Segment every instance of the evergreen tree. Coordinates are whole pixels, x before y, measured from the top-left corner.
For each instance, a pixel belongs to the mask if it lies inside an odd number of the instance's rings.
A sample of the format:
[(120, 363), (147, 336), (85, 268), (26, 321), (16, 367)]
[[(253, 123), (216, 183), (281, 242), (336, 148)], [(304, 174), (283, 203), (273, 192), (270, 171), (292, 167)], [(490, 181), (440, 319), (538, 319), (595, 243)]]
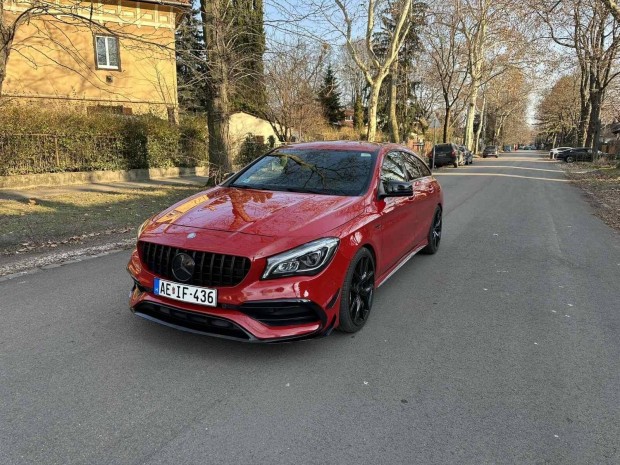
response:
[(263, 109), (266, 103), (266, 93), (264, 79), (264, 72), (263, 57), (265, 50), (265, 42), (263, 0), (234, 0), (229, 3), (231, 23), (231, 35), (229, 39), (233, 45), (232, 50), (233, 61), (232, 65), (233, 73), (231, 102), (233, 109), (256, 113)]
[(197, 10), (193, 10), (187, 14), (183, 15), (176, 32), (176, 59), (178, 98), (180, 109), (200, 112), (204, 112), (206, 108), (206, 69), (204, 47), (204, 40)]
[(344, 112), (340, 103), (340, 93), (338, 90), (338, 83), (334, 72), (330, 63), (329, 64), (321, 87), (318, 94), (320, 102), (322, 106), (324, 115), (328, 122), (332, 124), (339, 124), (345, 117)]

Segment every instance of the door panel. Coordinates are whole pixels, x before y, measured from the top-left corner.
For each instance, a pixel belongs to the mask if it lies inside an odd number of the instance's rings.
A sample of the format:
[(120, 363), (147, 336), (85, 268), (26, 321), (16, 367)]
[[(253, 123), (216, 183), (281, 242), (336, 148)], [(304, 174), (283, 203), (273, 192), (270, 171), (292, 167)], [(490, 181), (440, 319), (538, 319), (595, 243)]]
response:
[[(381, 253), (379, 257), (378, 272), (381, 274), (396, 264), (399, 259), (413, 247), (414, 237), (411, 223), (412, 197), (388, 197), (377, 201), (377, 207), (380, 217), (377, 227), (381, 229), (380, 234)], [(381, 167), (381, 182), (392, 180), (407, 182), (408, 176), (403, 168), (402, 155), (398, 152), (389, 152), (383, 160)]]

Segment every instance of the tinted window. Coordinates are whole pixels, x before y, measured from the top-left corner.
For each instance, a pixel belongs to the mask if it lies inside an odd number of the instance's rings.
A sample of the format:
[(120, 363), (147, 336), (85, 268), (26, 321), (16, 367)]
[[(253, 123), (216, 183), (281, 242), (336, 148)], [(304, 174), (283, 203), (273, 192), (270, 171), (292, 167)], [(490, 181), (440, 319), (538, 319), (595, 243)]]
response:
[(420, 159), (416, 157), (416, 162), (418, 163), (419, 169), (422, 177), (431, 176), (432, 174), (430, 170), (426, 164)]
[(381, 170), (381, 181), (407, 181), (407, 176), (403, 168), (402, 159), (401, 153), (393, 152), (386, 155), (383, 162)]
[(230, 186), (234, 187), (296, 192), (309, 192), (330, 195), (361, 195), (368, 188), (376, 157), (376, 153), (352, 151), (281, 149), (264, 156), (239, 175)]
[(436, 153), (439, 152), (452, 152), (453, 148), (454, 147), (450, 144), (438, 144), (440, 145), (436, 145), (435, 148)]
[(431, 174), (425, 164), (414, 155), (409, 153), (403, 152), (402, 154), (404, 165), (410, 180), (414, 180)]

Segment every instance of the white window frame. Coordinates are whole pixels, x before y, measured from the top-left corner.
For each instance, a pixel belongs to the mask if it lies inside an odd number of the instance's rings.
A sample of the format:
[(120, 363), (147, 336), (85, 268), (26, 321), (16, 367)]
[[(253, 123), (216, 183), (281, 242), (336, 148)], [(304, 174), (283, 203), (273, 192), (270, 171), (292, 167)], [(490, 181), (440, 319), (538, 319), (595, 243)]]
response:
[[(109, 35), (95, 35), (95, 62), (97, 69), (112, 70), (120, 70), (120, 42), (118, 37)], [(106, 58), (106, 64), (99, 64), (98, 42), (97, 38), (102, 38), (104, 39)], [(117, 49), (117, 65), (109, 65), (110, 61), (110, 52), (109, 41), (112, 40), (116, 41)]]

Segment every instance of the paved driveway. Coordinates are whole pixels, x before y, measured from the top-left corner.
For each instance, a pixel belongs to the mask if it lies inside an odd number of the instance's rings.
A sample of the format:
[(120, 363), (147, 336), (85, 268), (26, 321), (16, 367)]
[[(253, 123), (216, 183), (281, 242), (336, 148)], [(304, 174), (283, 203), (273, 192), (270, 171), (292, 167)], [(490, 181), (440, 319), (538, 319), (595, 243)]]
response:
[(128, 252), (76, 263), (0, 283), (0, 463), (5, 464), (407, 464), (483, 464), (487, 463), (620, 464), (620, 236), (596, 218), (578, 190), (567, 182), (556, 164), (535, 153), (525, 152), (475, 162), (473, 166), (444, 169), (438, 174), (446, 195), (445, 235), (438, 255), (415, 257), (378, 291), (372, 317), (363, 331), (353, 336), (336, 333), (328, 338), (300, 343), (265, 346), (249, 345), (178, 332), (133, 317), (125, 308), (130, 279), (124, 270)]

